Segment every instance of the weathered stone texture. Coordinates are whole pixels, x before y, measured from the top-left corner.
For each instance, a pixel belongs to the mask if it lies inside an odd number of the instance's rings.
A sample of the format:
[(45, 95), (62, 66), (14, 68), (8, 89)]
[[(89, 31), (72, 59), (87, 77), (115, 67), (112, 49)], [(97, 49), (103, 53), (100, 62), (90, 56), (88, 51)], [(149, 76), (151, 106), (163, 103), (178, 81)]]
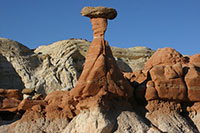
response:
[[(55, 43), (45, 46), (41, 46), (36, 49), (31, 51), (26, 47), (19, 43), (8, 39), (0, 38), (0, 72), (1, 70), (0, 76), (1, 78), (0, 83), (0, 87), (6, 89), (10, 89), (15, 88), (21, 90), (25, 88), (32, 89), (39, 93), (41, 93), (44, 95), (56, 90), (69, 90), (74, 87), (81, 73), (83, 68), (83, 64), (90, 44), (87, 40), (75, 39), (59, 41)], [(147, 60), (155, 52), (152, 50), (144, 47), (140, 48), (131, 48), (127, 49), (112, 47), (113, 54), (116, 60), (119, 67), (122, 71), (129, 72), (135, 71), (144, 68), (144, 64)]]

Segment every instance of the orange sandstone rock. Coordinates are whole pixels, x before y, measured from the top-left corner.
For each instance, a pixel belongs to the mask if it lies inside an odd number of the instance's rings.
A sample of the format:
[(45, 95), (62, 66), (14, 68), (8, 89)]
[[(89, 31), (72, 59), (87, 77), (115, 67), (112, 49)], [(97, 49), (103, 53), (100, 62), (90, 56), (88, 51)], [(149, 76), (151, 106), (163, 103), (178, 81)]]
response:
[(3, 111), (16, 112), (18, 108), (18, 106), (20, 102), (20, 100), (12, 98), (8, 99), (9, 98), (4, 98), (4, 99), (0, 101), (1, 105), (0, 103), (0, 112)]
[(198, 67), (200, 67), (200, 54), (196, 54), (192, 56), (190, 56), (190, 63)]
[(183, 64), (188, 62), (189, 61), (185, 58), (178, 52), (175, 49), (167, 47), (166, 48), (158, 49), (150, 58), (146, 63), (145, 65), (145, 69), (148, 69), (154, 66), (159, 65), (172, 65), (178, 63), (183, 63)]
[(0, 89), (0, 111), (3, 111), (16, 112), (19, 104), (22, 98), (22, 95), (20, 91), (16, 89)]
[(142, 99), (144, 96), (147, 101), (159, 99), (166, 100), (182, 102), (200, 102), (200, 69), (199, 64), (200, 58), (200, 54), (193, 55), (187, 58), (184, 57), (179, 53), (175, 50), (171, 48), (163, 48), (156, 51), (152, 57), (147, 61), (145, 65), (145, 69), (132, 73), (124, 73), (124, 77), (128, 79), (132, 86), (136, 87), (134, 93), (137, 98)]
[(20, 100), (22, 99), (22, 95), (20, 91), (17, 89), (0, 89), (0, 96), (2, 96), (6, 98), (14, 98)]
[(200, 101), (200, 69), (196, 67), (191, 65), (192, 66), (188, 67), (188, 71), (185, 77), (185, 81), (188, 89), (188, 96), (189, 100), (193, 102)]
[[(70, 120), (74, 117), (79, 114), (81, 110), (92, 108), (90, 107), (102, 106), (105, 108), (109, 108), (109, 107), (115, 99), (122, 100), (126, 100), (132, 97), (134, 89), (124, 77), (117, 65), (107, 41), (104, 40), (104, 34), (106, 30), (107, 26), (107, 16), (113, 13), (109, 8), (108, 10), (112, 12), (109, 12), (100, 10), (101, 16), (92, 17), (91, 20), (94, 38), (88, 51), (88, 53), (85, 61), (83, 70), (81, 75), (75, 87), (68, 92), (60, 91), (55, 91), (47, 95), (45, 99), (45, 103), (47, 103), (43, 109), (41, 104), (35, 105), (33, 100), (33, 106), (30, 104), (31, 111), (26, 109), (25, 103), (19, 106), (19, 110), (22, 109), (27, 110), (24, 115), (22, 121), (28, 121), (25, 116), (30, 115), (37, 117), (41, 117), (46, 118), (53, 120), (58, 119), (66, 119)], [(101, 15), (105, 15), (105, 17)]]
[(124, 76), (127, 80), (128, 78), (128, 80), (135, 89), (134, 92), (135, 95), (134, 95), (136, 99), (141, 100), (145, 101), (143, 100), (145, 100), (144, 97), (146, 89), (146, 84), (148, 80), (149, 76), (148, 78), (148, 72), (150, 71), (146, 70), (141, 70), (131, 73), (124, 73)]
[[(181, 74), (182, 74), (182, 67), (175, 65), (176, 66), (165, 65), (167, 66), (159, 65), (158, 66), (154, 66), (150, 71), (150, 73), (153, 83), (154, 81), (156, 92), (157, 90), (158, 97), (162, 99), (171, 100), (185, 101), (187, 97), (187, 92), (185, 84)], [(147, 90), (149, 89), (148, 87)]]
[(21, 101), (18, 107), (18, 110), (21, 111), (21, 110), (25, 111), (32, 108), (33, 106), (37, 105), (41, 105), (45, 106), (46, 104), (46, 102), (42, 100), (33, 100), (25, 99)]
[(158, 99), (158, 93), (155, 87), (155, 83), (152, 81), (148, 81), (146, 87), (147, 87), (145, 95), (145, 98), (148, 102), (150, 100), (154, 100)]
[[(70, 95), (83, 104), (78, 106), (84, 106), (81, 108), (87, 108), (90, 106), (89, 104), (91, 101), (94, 105), (94, 102), (98, 103), (102, 97), (102, 96), (107, 95), (112, 99), (112, 97), (121, 97), (128, 98), (132, 97), (133, 89), (128, 82), (123, 76), (114, 59), (110, 48), (108, 44), (104, 39), (104, 34), (106, 30), (107, 24), (107, 19), (103, 18), (91, 18), (92, 28), (94, 32), (93, 34), (94, 38), (89, 49), (85, 62), (83, 71), (75, 87), (70, 91)], [(86, 101), (87, 104), (84, 104), (83, 100), (87, 100)]]

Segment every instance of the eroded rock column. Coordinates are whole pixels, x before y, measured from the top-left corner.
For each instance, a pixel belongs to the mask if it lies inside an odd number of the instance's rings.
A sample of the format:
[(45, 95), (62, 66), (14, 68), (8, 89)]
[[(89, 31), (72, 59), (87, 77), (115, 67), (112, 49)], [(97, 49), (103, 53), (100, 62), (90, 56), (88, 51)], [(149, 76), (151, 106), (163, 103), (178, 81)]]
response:
[[(127, 81), (123, 76), (120, 70), (117, 65), (115, 60), (113, 56), (109, 45), (107, 41), (104, 40), (104, 34), (107, 28), (107, 19), (113, 19), (115, 18), (117, 14), (116, 10), (111, 8), (97, 7), (86, 7), (82, 9), (81, 14), (84, 16), (90, 17), (90, 20), (92, 24), (93, 34), (93, 40), (89, 49), (84, 66), (83, 71), (75, 87), (71, 90), (70, 94), (76, 99), (78, 103), (81, 101), (81, 104), (84, 100), (87, 100), (87, 106), (89, 101), (92, 101), (93, 103), (94, 104), (100, 100), (101, 100), (102, 96), (107, 96), (111, 99), (114, 97), (118, 97), (127, 99), (131, 97), (133, 92), (133, 89)], [(91, 100), (88, 99), (93, 99)]]

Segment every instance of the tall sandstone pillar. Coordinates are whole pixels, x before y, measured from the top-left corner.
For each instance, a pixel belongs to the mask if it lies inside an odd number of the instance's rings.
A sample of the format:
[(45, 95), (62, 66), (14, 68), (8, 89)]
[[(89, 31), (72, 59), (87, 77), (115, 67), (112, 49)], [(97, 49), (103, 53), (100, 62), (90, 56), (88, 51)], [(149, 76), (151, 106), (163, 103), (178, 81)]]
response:
[(107, 41), (104, 40), (104, 35), (107, 28), (107, 19), (114, 19), (117, 15), (116, 10), (111, 8), (97, 7), (86, 7), (82, 9), (81, 14), (84, 16), (90, 17), (90, 20), (92, 24), (93, 36), (93, 40), (90, 47), (85, 61), (83, 70), (81, 75), (75, 87), (70, 91), (70, 95), (76, 99), (78, 103), (84, 101), (84, 99), (89, 102), (93, 102), (94, 105), (101, 100), (103, 96), (112, 99), (113, 97), (118, 98), (116, 97), (128, 99), (132, 96), (134, 90), (123, 76), (123, 75), (118, 66), (114, 58), (110, 47)]

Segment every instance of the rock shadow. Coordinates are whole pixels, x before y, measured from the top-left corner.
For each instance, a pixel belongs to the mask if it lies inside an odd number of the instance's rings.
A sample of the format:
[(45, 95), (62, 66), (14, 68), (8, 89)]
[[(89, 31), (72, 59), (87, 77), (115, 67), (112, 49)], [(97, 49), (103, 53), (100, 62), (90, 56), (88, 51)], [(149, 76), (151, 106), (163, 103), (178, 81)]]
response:
[(19, 114), (14, 113), (16, 112), (2, 111), (0, 113), (0, 126), (4, 125), (8, 125), (20, 119), (21, 117), (21, 115)]
[(21, 78), (15, 70), (15, 69), (11, 63), (1, 54), (0, 55), (0, 88), (7, 89), (17, 89), (21, 90), (25, 87), (23, 82)]
[[(123, 105), (119, 105), (117, 110), (116, 110), (109, 111), (113, 113), (111, 114), (107, 114), (107, 119), (111, 120), (111, 115), (112, 117), (113, 118), (111, 122), (115, 123), (114, 124), (114, 128), (113, 126), (112, 132), (116, 132), (116, 131), (120, 130), (119, 124), (123, 124), (122, 123), (118, 121), (123, 117), (123, 115), (127, 116), (128, 120), (129, 120), (133, 122), (142, 124), (140, 125), (145, 131), (145, 127), (148, 131), (151, 126), (151, 122), (147, 119), (144, 117), (145, 112), (146, 114), (146, 109), (141, 106), (139, 109), (134, 109), (140, 107), (138, 106), (133, 107), (135, 108), (124, 106), (123, 108)], [(125, 131), (126, 130), (128, 130), (134, 127), (126, 127)], [(120, 106), (122, 107), (119, 107)]]
[(186, 119), (187, 121), (191, 126), (194, 130), (194, 131), (199, 132), (199, 131), (196, 125), (193, 121), (189, 116), (189, 112), (187, 110), (188, 107), (192, 107), (194, 103), (184, 102), (185, 103), (181, 103), (182, 109), (183, 111), (179, 113), (182, 117)]
[(132, 70), (130, 66), (125, 62), (123, 60), (119, 58), (116, 59), (115, 57), (115, 59), (117, 63), (118, 66), (122, 72), (132, 72)]

